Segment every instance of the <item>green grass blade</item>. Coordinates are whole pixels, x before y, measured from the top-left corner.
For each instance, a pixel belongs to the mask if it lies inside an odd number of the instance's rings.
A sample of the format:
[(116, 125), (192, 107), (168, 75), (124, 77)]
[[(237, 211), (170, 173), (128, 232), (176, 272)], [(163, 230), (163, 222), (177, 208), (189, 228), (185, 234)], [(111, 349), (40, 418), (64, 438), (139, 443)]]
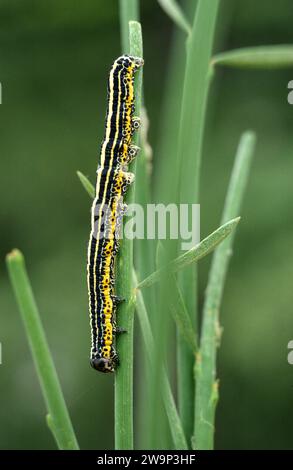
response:
[[(195, 354), (197, 348), (197, 344), (196, 337), (185, 302), (180, 289), (175, 275), (172, 274), (168, 276), (167, 288), (168, 286), (168, 295), (165, 300), (170, 309), (177, 328), (181, 335), (183, 337), (193, 353)], [(159, 268), (167, 263), (166, 258), (166, 252), (160, 240), (157, 245), (157, 268)]]
[(170, 298), (168, 302), (170, 305), (171, 312), (177, 327), (178, 331), (183, 339), (184, 339), (191, 352), (195, 354), (197, 350), (197, 340), (196, 336), (183, 296), (178, 284), (175, 276), (173, 275), (170, 280)]
[(139, 21), (139, 11), (138, 0), (119, 0), (120, 29), (121, 39), (122, 53), (125, 54), (129, 53), (130, 49), (129, 28), (129, 21)]
[(248, 48), (238, 49), (221, 53), (213, 57), (212, 62), (212, 66), (223, 66), (237, 68), (260, 69), (268, 69), (291, 68), (293, 67), (293, 45), (274, 45), (272, 46), (261, 46)]
[[(120, 450), (133, 449), (133, 336), (134, 320), (133, 316), (134, 306), (131, 302), (132, 288), (133, 248), (133, 240), (125, 238), (121, 242), (120, 250), (117, 261), (117, 293), (127, 300), (120, 305), (118, 313), (119, 325), (127, 330), (127, 334), (120, 336), (117, 341), (117, 348), (121, 363), (115, 374), (115, 448)], [(143, 57), (142, 39), (141, 24), (135, 21), (130, 21), (129, 26), (129, 36), (130, 46), (129, 53), (134, 56)], [(140, 116), (141, 100), (142, 72), (141, 70), (136, 73), (135, 81), (136, 115)], [(135, 191), (134, 184), (127, 192), (125, 200), (126, 203), (133, 203)], [(130, 169), (135, 175), (136, 164), (135, 160), (131, 165)], [(139, 134), (138, 132), (133, 140), (134, 144), (138, 144)]]
[[(147, 402), (150, 403), (151, 399), (151, 374), (148, 368), (148, 362), (145, 349), (143, 348), (138, 350), (137, 358), (138, 368), (139, 369), (136, 375), (136, 384), (135, 423), (136, 447), (141, 448), (148, 449), (152, 448), (153, 433), (151, 431), (151, 416), (148, 409), (143, 405)], [(141, 207), (144, 211), (144, 227), (146, 223), (147, 205), (151, 200), (151, 180), (152, 158), (152, 149), (148, 140), (148, 135), (149, 121), (145, 107), (142, 105), (141, 113), (140, 144), (141, 149), (137, 157), (136, 166), (135, 199), (135, 203)], [(149, 272), (153, 272), (155, 268), (154, 261), (154, 253), (155, 241), (144, 238), (135, 240), (134, 247), (134, 264), (137, 275), (140, 280), (145, 278)], [(150, 288), (144, 298), (148, 312), (155, 314), (156, 310), (156, 292)], [(147, 382), (140, 380), (142, 376)], [(163, 441), (161, 446), (165, 447)], [(164, 432), (160, 435), (164, 436)]]
[[(199, 184), (202, 146), (209, 82), (209, 66), (211, 57), (215, 26), (219, 2), (218, 0), (198, 0), (195, 17), (190, 35), (187, 41), (187, 53), (184, 82), (179, 132), (178, 153), (178, 160), (181, 171), (180, 180), (181, 184), (180, 193), (180, 203), (199, 203)], [(193, 429), (194, 380), (193, 373), (193, 357), (185, 343), (184, 339), (180, 340), (180, 334), (178, 340), (178, 386), (179, 408), (186, 436), (190, 440)], [(197, 266), (191, 266), (184, 273), (180, 273), (179, 282), (194, 329), (197, 335)]]
[[(173, 35), (170, 53), (166, 82), (164, 88), (164, 98), (159, 131), (159, 145), (157, 149), (156, 170), (153, 176), (154, 190), (155, 200), (160, 201), (166, 204), (172, 201), (179, 205), (179, 195), (180, 173), (182, 162), (178, 157), (178, 139), (183, 87), (186, 58), (186, 32), (176, 27)], [(182, 3), (189, 18), (193, 19), (195, 8), (195, 0), (189, 0)], [(156, 290), (158, 290), (158, 301), (161, 301), (161, 307), (165, 299), (165, 293), (161, 288)], [(172, 247), (168, 245), (166, 248), (169, 259), (175, 258), (177, 253), (171, 253)], [(183, 400), (179, 400), (179, 412), (182, 417), (181, 404)], [(149, 270), (147, 274), (151, 273), (154, 270)], [(185, 338), (182, 338), (182, 342), (185, 342)]]
[[(214, 427), (215, 411), (218, 395), (218, 386), (216, 378), (216, 352), (220, 331), (218, 320), (221, 301), (234, 238), (234, 236), (225, 239), (217, 249), (214, 254), (210, 271), (203, 311), (203, 322), (200, 345), (195, 368), (196, 380), (194, 435), (193, 443), (196, 450), (213, 449)], [(228, 189), (222, 219), (222, 223), (239, 213), (248, 177), (250, 166), (255, 144), (255, 134), (248, 132), (242, 135)]]
[(175, 273), (183, 269), (193, 263), (198, 261), (209, 253), (231, 233), (239, 222), (240, 218), (238, 217), (224, 224), (194, 247), (174, 260), (163, 268), (157, 270), (137, 285), (139, 289), (150, 286), (161, 279), (161, 276), (165, 274), (169, 274), (170, 272)]
[(91, 198), (94, 198), (95, 194), (95, 189), (91, 182), (89, 180), (82, 172), (78, 171), (77, 170), (77, 175), (82, 185)]
[(59, 381), (39, 314), (25, 266), (24, 258), (21, 252), (17, 250), (13, 250), (6, 258), (9, 275), (25, 328), (31, 351), (42, 391), (50, 417), (50, 426), (59, 448), (65, 450), (77, 450), (79, 449)]
[[(147, 205), (151, 200), (151, 179), (152, 157), (152, 149), (148, 141), (148, 134), (149, 122), (146, 110), (143, 106), (141, 112), (141, 136), (140, 143), (141, 149), (137, 157), (136, 172), (135, 202), (143, 208), (145, 215), (147, 212)], [(154, 269), (154, 243), (150, 240), (144, 239), (136, 241), (135, 248), (135, 268), (139, 279), (143, 279), (149, 271)], [(149, 298), (145, 298), (148, 306), (153, 304), (154, 297), (151, 292)], [(144, 219), (144, 224), (146, 224), (146, 216)]]
[[(180, 173), (178, 169), (180, 164), (177, 157), (178, 135), (179, 122), (181, 105), (182, 85), (184, 76), (186, 32), (181, 29), (175, 28), (170, 60), (167, 74), (167, 80), (164, 87), (164, 104), (159, 125), (159, 146), (157, 146), (155, 160), (155, 171), (152, 178), (153, 186), (154, 201), (159, 201), (165, 204), (174, 203), (178, 204), (179, 200), (177, 191)], [(164, 304), (168, 287), (168, 282), (163, 282), (158, 289), (156, 285), (144, 293), (144, 298), (146, 302), (154, 334), (158, 331), (157, 325), (161, 319), (164, 325), (166, 320), (166, 328), (162, 329), (163, 341), (166, 347), (163, 356), (168, 355), (168, 340), (169, 342), (168, 330), (172, 327), (170, 321), (165, 313)], [(172, 246), (172, 241), (164, 243), (169, 260), (175, 258), (177, 254)], [(155, 308), (152, 309), (149, 305), (147, 296), (149, 290), (155, 300)], [(145, 279), (148, 274), (154, 272), (154, 267), (143, 274), (145, 275), (139, 278), (139, 281)], [(154, 441), (156, 436), (163, 431), (157, 427), (156, 435), (151, 431), (151, 435)], [(159, 366), (157, 358), (155, 358), (155, 366), (152, 370), (152, 376)], [(160, 354), (159, 363), (162, 356)]]
[(163, 389), (162, 393), (164, 402), (164, 405), (168, 420), (169, 424), (170, 430), (174, 444), (176, 450), (187, 450), (188, 446), (186, 440), (182, 426), (173, 395), (168, 378), (166, 371), (163, 368), (162, 385)]
[(77, 170), (77, 174), (80, 181), (83, 187), (89, 196), (93, 199), (95, 195), (95, 190), (94, 186), (90, 181), (82, 172), (78, 171)]
[[(187, 444), (177, 410), (168, 378), (165, 368), (163, 368), (162, 387), (163, 400), (166, 411), (173, 440), (176, 449), (187, 449)], [(142, 293), (138, 290), (136, 293), (136, 308), (146, 350), (147, 351), (150, 364), (152, 364), (155, 349), (153, 336)], [(137, 285), (137, 278), (135, 273), (133, 270), (133, 281), (134, 285)]]
[(56, 432), (56, 428), (54, 424), (53, 420), (50, 414), (47, 414), (46, 417), (46, 421), (47, 425), (51, 432), (54, 438), (55, 438), (56, 444), (59, 450), (63, 450), (62, 449), (59, 444), (58, 435)]
[[(248, 179), (252, 159), (255, 148), (256, 140), (255, 132), (247, 131), (241, 137), (237, 151), (235, 162), (230, 181), (228, 189), (223, 213), (221, 223), (225, 223), (229, 219), (236, 216), (240, 211), (242, 202)], [(231, 238), (230, 243), (231, 245)]]
[(158, 0), (158, 2), (161, 7), (169, 17), (173, 20), (176, 25), (186, 33), (189, 35), (191, 32), (191, 27), (184, 13), (181, 8), (175, 0)]

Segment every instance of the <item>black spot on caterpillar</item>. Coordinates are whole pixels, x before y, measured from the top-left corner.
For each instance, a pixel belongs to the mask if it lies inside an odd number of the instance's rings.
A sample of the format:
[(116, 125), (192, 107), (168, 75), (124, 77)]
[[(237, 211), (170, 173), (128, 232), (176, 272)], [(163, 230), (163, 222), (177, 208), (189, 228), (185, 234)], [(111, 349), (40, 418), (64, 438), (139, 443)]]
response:
[(131, 143), (133, 133), (139, 127), (140, 119), (135, 117), (134, 74), (143, 64), (143, 59), (124, 55), (115, 60), (111, 68), (108, 81), (108, 105), (106, 119), (104, 139), (101, 146), (100, 163), (97, 173), (96, 194), (92, 206), (91, 231), (88, 249), (87, 277), (88, 283), (91, 336), (91, 345), (90, 362), (93, 368), (102, 372), (113, 372), (119, 361), (115, 348), (114, 341), (115, 334), (121, 330), (116, 325), (116, 309), (120, 299), (115, 294), (115, 273), (114, 269), (115, 257), (119, 247), (117, 234), (125, 208), (122, 200), (128, 186), (132, 183), (134, 175), (125, 171), (125, 167), (135, 158), (139, 148)]

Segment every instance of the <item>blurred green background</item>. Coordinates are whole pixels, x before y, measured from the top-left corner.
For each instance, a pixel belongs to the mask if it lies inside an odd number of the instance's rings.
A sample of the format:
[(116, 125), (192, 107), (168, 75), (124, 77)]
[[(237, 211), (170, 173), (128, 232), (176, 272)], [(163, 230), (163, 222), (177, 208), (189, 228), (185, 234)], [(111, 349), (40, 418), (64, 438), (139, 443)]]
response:
[[(2, 87), (0, 155), (1, 159), (1, 297), (0, 337), (3, 355), (0, 370), (0, 449), (52, 449), (56, 447), (45, 423), (45, 409), (20, 317), (7, 277), (4, 260), (6, 253), (16, 246), (24, 252), (42, 317), (81, 448), (113, 448), (112, 377), (93, 373), (89, 366), (89, 332), (85, 265), (90, 216), (90, 201), (76, 177), (77, 168), (94, 179), (105, 114), (107, 73), (112, 60), (120, 54), (118, 2), (114, 0), (73, 2), (69, 0), (29, 1), (4, 0), (0, 7), (0, 79)], [(287, 104), (287, 84), (293, 77), (293, 71), (235, 71), (222, 69), (216, 74), (210, 97), (207, 128), (205, 139), (201, 194), (202, 236), (218, 227), (226, 188), (241, 131), (250, 128), (258, 133), (258, 144), (226, 287), (221, 316), (224, 333), (219, 355), (220, 401), (217, 414), (216, 447), (220, 449), (284, 449), (293, 447), (292, 416), (293, 367), (287, 364), (287, 342), (293, 338), (292, 281), (293, 275), (292, 220), (292, 122), (293, 108)], [(292, 0), (274, 2), (247, 0), (222, 0), (216, 45), (216, 51), (253, 45), (292, 43)], [(173, 25), (154, 0), (143, 0), (141, 13), (145, 48), (145, 99), (151, 124), (149, 138), (154, 150), (154, 172), (160, 155), (156, 151), (159, 144), (162, 103)], [(203, 298), (210, 258), (200, 264), (201, 302)]]

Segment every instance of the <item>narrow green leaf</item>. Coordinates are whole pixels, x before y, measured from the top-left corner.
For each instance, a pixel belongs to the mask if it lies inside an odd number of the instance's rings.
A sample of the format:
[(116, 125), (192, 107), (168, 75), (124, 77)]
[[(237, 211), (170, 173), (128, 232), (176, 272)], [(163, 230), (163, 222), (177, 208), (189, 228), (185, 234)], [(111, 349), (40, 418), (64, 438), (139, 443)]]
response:
[[(167, 284), (169, 289), (169, 295), (166, 300), (169, 307), (178, 330), (182, 336), (193, 353), (195, 353), (197, 349), (196, 339), (196, 335), (180, 288), (179, 287), (175, 274), (168, 275), (168, 280)], [(157, 246), (157, 251), (156, 255), (157, 261), (157, 268), (166, 265), (166, 253), (164, 247), (159, 239)]]
[(95, 196), (95, 189), (91, 182), (89, 180), (82, 172), (78, 171), (77, 170), (77, 175), (80, 181), (84, 188), (91, 198), (94, 198)]
[[(151, 181), (152, 159), (152, 149), (148, 140), (148, 134), (149, 122), (146, 109), (142, 107), (141, 112), (140, 145), (141, 149), (137, 157), (136, 174), (135, 197), (135, 203), (140, 205), (144, 210), (146, 215), (147, 204), (151, 201)], [(135, 263), (136, 269), (139, 279), (143, 279), (148, 273), (154, 271), (154, 242), (146, 239), (139, 239), (135, 241)], [(154, 304), (154, 297), (151, 292), (144, 298), (150, 310), (150, 304)]]
[[(181, 449), (183, 450), (188, 448), (174, 399), (166, 371), (164, 367), (163, 371), (162, 384), (162, 391), (164, 403), (174, 444), (176, 449)], [(153, 336), (142, 293), (138, 290), (136, 290), (136, 308), (143, 338), (150, 363), (152, 363), (155, 349)], [(133, 269), (133, 281), (134, 285), (137, 285), (137, 279), (135, 271)]]
[(139, 21), (139, 11), (138, 0), (119, 0), (120, 27), (122, 53), (125, 54), (129, 53), (130, 48), (129, 35), (129, 21)]
[(293, 67), (293, 45), (274, 45), (272, 46), (261, 46), (248, 48), (238, 49), (221, 53), (213, 57), (212, 62), (212, 66), (224, 66), (236, 68), (261, 69), (268, 69), (291, 68)]
[[(199, 204), (199, 184), (206, 110), (210, 79), (209, 69), (210, 65), (219, 0), (198, 0), (191, 33), (187, 38), (186, 49), (186, 64), (183, 85), (182, 103), (181, 107), (177, 156), (178, 166), (180, 170), (180, 203)], [(177, 360), (178, 366), (178, 390), (179, 408), (184, 430), (189, 442), (193, 431), (194, 397), (193, 356), (183, 340), (178, 334)], [(192, 265), (183, 272), (179, 273), (178, 280), (195, 332), (198, 328), (198, 318), (197, 265)]]
[(173, 272), (171, 273), (175, 273), (181, 270), (190, 264), (198, 261), (209, 253), (223, 240), (231, 233), (239, 222), (240, 218), (238, 217), (226, 223), (220, 227), (201, 242), (196, 246), (190, 250), (180, 256), (164, 267), (156, 271), (149, 276), (138, 284), (137, 288), (149, 287), (156, 282), (158, 282), (163, 274)]
[(93, 199), (95, 195), (95, 189), (93, 185), (90, 181), (82, 172), (78, 171), (77, 170), (77, 174), (80, 181), (82, 185), (86, 191), (89, 196)]
[(175, 276), (171, 274), (170, 279), (170, 289), (171, 289), (169, 302), (172, 314), (177, 327), (178, 331), (182, 337), (186, 342), (192, 353), (195, 354), (197, 350), (197, 343), (196, 334), (193, 327), (183, 296), (178, 284)]
[(22, 253), (18, 250), (14, 250), (7, 255), (6, 261), (11, 282), (19, 308), (26, 332), (42, 391), (48, 411), (51, 417), (50, 426), (59, 448), (65, 450), (77, 450), (79, 449), (59, 381), (55, 367), (49, 348), (32, 289), (25, 266), (25, 262)]
[[(229, 262), (231, 255), (235, 231), (231, 237), (225, 239), (215, 252), (213, 256), (203, 310), (203, 323), (199, 350), (195, 367), (196, 383), (194, 429), (194, 437), (192, 441), (195, 449), (202, 450), (213, 448), (215, 412), (218, 396), (218, 382), (216, 378), (216, 352), (220, 337), (219, 313)], [(227, 193), (222, 219), (222, 223), (239, 213), (241, 206), (246, 186), (253, 153), (255, 145), (255, 135), (251, 132), (245, 132), (241, 138), (236, 157)]]
[(58, 434), (56, 428), (56, 427), (50, 414), (48, 414), (47, 413), (46, 418), (47, 425), (55, 439), (57, 446), (59, 450), (62, 450), (60, 446), (59, 447)]
[(158, 0), (158, 2), (161, 7), (169, 17), (173, 20), (176, 25), (189, 35), (191, 32), (191, 27), (184, 13), (181, 8), (175, 0)]

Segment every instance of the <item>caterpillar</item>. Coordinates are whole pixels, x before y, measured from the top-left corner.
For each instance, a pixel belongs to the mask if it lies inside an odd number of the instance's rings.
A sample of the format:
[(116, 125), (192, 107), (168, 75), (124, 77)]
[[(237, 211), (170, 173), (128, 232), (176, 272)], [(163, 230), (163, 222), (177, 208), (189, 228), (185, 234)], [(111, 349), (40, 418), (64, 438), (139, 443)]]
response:
[(108, 103), (106, 117), (104, 138), (101, 145), (100, 158), (100, 164), (97, 171), (96, 191), (91, 211), (91, 230), (88, 248), (87, 274), (91, 336), (90, 364), (95, 369), (102, 372), (113, 372), (119, 363), (118, 355), (115, 349), (115, 335), (124, 330), (117, 328), (116, 319), (116, 312), (117, 306), (122, 299), (115, 295), (115, 257), (119, 248), (118, 235), (123, 215), (126, 210), (126, 206), (123, 202), (123, 197), (128, 187), (133, 181), (134, 175), (126, 170), (126, 166), (133, 160), (140, 148), (132, 144), (133, 133), (140, 127), (140, 119), (134, 116), (135, 111), (134, 78), (135, 73), (143, 64), (143, 59), (124, 55), (115, 60), (110, 70), (108, 81)]

